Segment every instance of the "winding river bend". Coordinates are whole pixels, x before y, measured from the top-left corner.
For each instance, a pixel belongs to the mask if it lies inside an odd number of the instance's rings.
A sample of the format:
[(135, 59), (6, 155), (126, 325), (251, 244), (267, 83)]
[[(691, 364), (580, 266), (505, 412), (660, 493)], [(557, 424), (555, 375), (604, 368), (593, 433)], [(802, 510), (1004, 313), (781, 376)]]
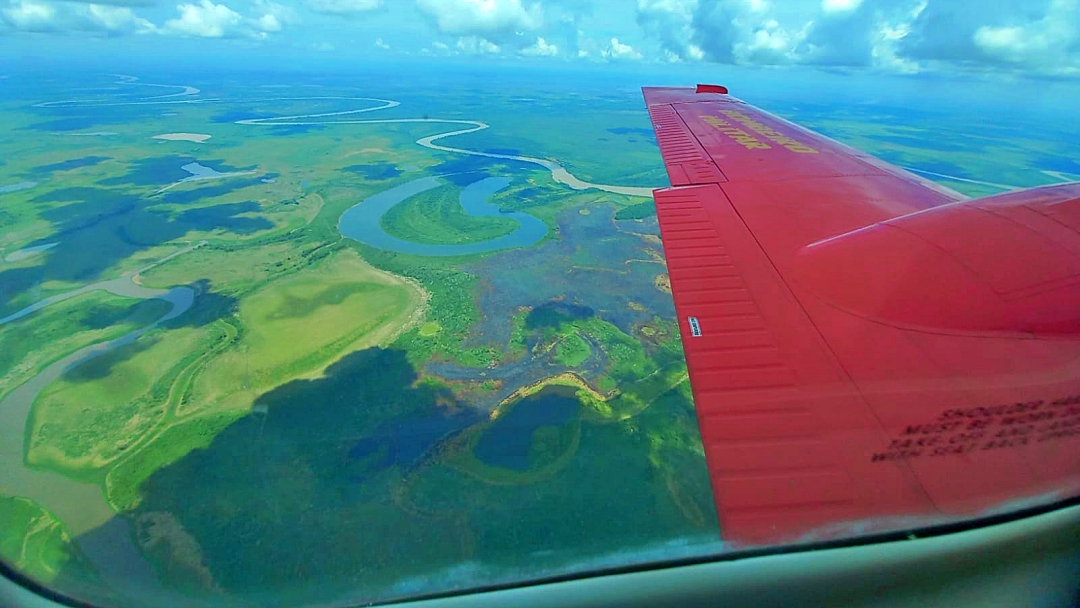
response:
[(493, 216), (504, 217), (517, 221), (521, 227), (509, 234), (485, 241), (465, 244), (427, 244), (404, 240), (390, 235), (382, 228), (381, 219), (391, 208), (411, 197), (443, 185), (441, 181), (433, 176), (414, 180), (372, 196), (350, 208), (341, 216), (338, 227), (341, 235), (375, 247), (396, 252), (427, 256), (445, 256), (479, 254), (505, 249), (530, 246), (540, 241), (547, 233), (547, 226), (536, 217), (525, 213), (501, 213), (496, 205), (486, 202), (490, 197), (510, 184), (510, 180), (503, 177), (490, 177), (473, 182), (464, 188), (460, 197), (461, 205), (467, 214), (474, 217)]
[[(457, 154), (523, 162), (538, 165), (548, 170), (556, 182), (577, 190), (595, 189), (622, 195), (650, 198), (654, 188), (599, 184), (582, 180), (571, 173), (560, 163), (554, 160), (522, 155), (499, 154), (443, 145), (436, 141), (477, 132), (491, 128), (489, 124), (478, 120), (430, 118), (368, 119), (341, 119), (346, 117), (389, 109), (400, 106), (398, 101), (370, 97), (310, 96), (306, 97), (278, 97), (243, 100), (252, 103), (256, 102), (326, 100), (371, 102), (379, 105), (342, 111), (237, 120), (234, 124), (252, 126), (321, 126), (338, 125), (427, 124), (461, 125), (465, 127), (420, 138), (414, 143), (429, 149)], [(143, 83), (133, 76), (115, 75), (120, 79), (117, 84), (159, 87), (168, 87), (184, 89), (178, 93), (132, 101), (104, 102), (92, 100), (70, 100), (38, 103), (33, 107), (44, 108), (129, 106), (135, 105), (208, 104), (233, 102), (237, 100), (196, 97), (202, 92), (194, 87), (183, 85), (163, 85)]]
[(557, 161), (521, 155), (499, 154), (448, 146), (434, 143), (443, 139), (477, 132), (490, 128), (487, 123), (473, 120), (426, 118), (350, 120), (312, 120), (359, 114), (397, 107), (399, 102), (374, 98), (354, 98), (360, 100), (376, 102), (383, 105), (353, 110), (314, 114), (240, 120), (235, 124), (273, 126), (358, 125), (428, 123), (467, 125), (463, 128), (417, 139), (416, 144), (429, 149), (459, 154), (497, 159), (518, 161), (538, 165), (548, 170), (555, 181), (576, 190), (594, 189), (629, 196), (652, 197), (653, 188), (610, 185), (587, 182), (576, 177)]
[(182, 286), (166, 290), (148, 289), (136, 283), (138, 275), (172, 258), (190, 251), (204, 244), (200, 243), (174, 253), (146, 267), (118, 278), (93, 284), (40, 301), (0, 320), (0, 325), (16, 321), (54, 304), (94, 291), (103, 290), (116, 295), (140, 299), (159, 299), (170, 303), (173, 307), (155, 322), (113, 340), (85, 347), (51, 364), (34, 377), (11, 392), (0, 403), (0, 493), (30, 498), (46, 508), (63, 521), (83, 552), (91, 559), (104, 579), (117, 590), (128, 591), (144, 588), (155, 580), (146, 560), (134, 545), (129, 528), (124, 520), (117, 519), (100, 486), (92, 483), (83, 483), (55, 473), (31, 469), (24, 465), (24, 437), (33, 404), (40, 392), (72, 368), (133, 342), (157, 326), (185, 313), (192, 306), (196, 294), (190, 287)]

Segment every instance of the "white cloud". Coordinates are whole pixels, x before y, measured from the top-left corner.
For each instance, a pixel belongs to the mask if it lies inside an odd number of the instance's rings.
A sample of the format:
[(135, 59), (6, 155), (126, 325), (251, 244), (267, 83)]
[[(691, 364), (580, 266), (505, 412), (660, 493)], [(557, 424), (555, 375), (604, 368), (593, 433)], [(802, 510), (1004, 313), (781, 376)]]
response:
[(72, 3), (93, 4), (113, 6), (144, 7), (148, 7), (163, 4), (163, 0), (66, 0)]
[(133, 10), (127, 7), (90, 4), (87, 7), (87, 14), (90, 20), (100, 25), (102, 29), (111, 32), (153, 33), (159, 30), (149, 21), (136, 15)]
[(532, 45), (524, 48), (519, 51), (522, 55), (538, 57), (549, 57), (558, 56), (559, 50), (557, 45), (548, 43), (543, 37), (537, 37), (536, 42)]
[[(796, 63), (796, 49), (807, 36), (811, 22), (804, 10), (796, 10), (796, 5), (789, 4), (773, 6), (761, 0), (702, 0), (693, 7), (692, 22), (693, 34), (679, 55), (690, 56), (690, 45), (696, 46), (701, 58), (726, 63), (768, 65)], [(815, 2), (809, 10), (817, 10)]]
[(812, 24), (805, 24), (801, 29), (791, 30), (784, 27), (775, 19), (768, 19), (762, 23), (758, 23), (749, 27), (750, 32), (749, 36), (744, 36), (732, 45), (732, 51), (736, 64), (755, 64), (780, 65), (796, 63), (798, 59), (796, 48), (805, 38)]
[(507, 37), (513, 35), (517, 32), (535, 30), (543, 24), (543, 8), (540, 2), (523, 0), (416, 0), (416, 7), (432, 21), (441, 32), (454, 35), (479, 36), (490, 38)]
[(973, 36), (974, 44), (993, 60), (1023, 68), (1049, 74), (1080, 74), (1080, 3), (1075, 0), (1053, 0), (1044, 16), (1021, 25), (1003, 26), (984, 26), (977, 29)]
[(621, 43), (618, 39), (613, 37), (606, 48), (601, 51), (601, 56), (607, 59), (622, 60), (639, 60), (643, 59), (643, 54), (638, 50), (627, 44)]
[(462, 52), (473, 55), (492, 54), (497, 54), (501, 52), (501, 47), (484, 38), (475, 36), (465, 36), (459, 38), (455, 45), (456, 49)]
[(975, 32), (974, 37), (976, 44), (988, 52), (999, 56), (1010, 61), (1016, 61), (1028, 54), (1036, 47), (1041, 51), (1045, 51), (1046, 44), (1046, 38), (1035, 33), (1031, 35), (1018, 25), (1010, 27), (981, 27)]
[[(332, 14), (350, 14), (368, 12), (380, 9), (383, 5), (383, 0), (305, 0), (305, 5), (311, 10), (316, 12)], [(403, 0), (396, 0), (400, 2)]]
[(821, 8), (823, 12), (827, 14), (832, 13), (841, 13), (850, 12), (856, 9), (861, 5), (863, 0), (822, 0)]
[[(297, 30), (298, 14), (323, 25), (328, 22), (307, 12), (362, 15), (379, 10), (378, 27), (359, 20), (348, 25), (365, 28), (369, 35), (356, 34), (357, 41), (383, 49), (405, 27), (442, 40), (425, 44), (430, 54), (513, 55), (602, 61), (644, 59), (660, 62), (710, 62), (751, 65), (801, 65), (867, 68), (908, 74), (926, 70), (976, 70), (1060, 76), (1080, 75), (1080, 0), (633, 0), (318, 0), (0, 0), (0, 30), (107, 36), (150, 34), (214, 38), (280, 38), (294, 48), (309, 50), (323, 45), (354, 48), (353, 34), (340, 27), (287, 40), (282, 32)], [(407, 46), (419, 50), (420, 41)], [(396, 50), (408, 42), (394, 42)]]
[(252, 0), (248, 16), (243, 15), (224, 4), (217, 4), (210, 0), (199, 0), (176, 5), (177, 16), (160, 27), (135, 12), (129, 5), (138, 5), (140, 0), (127, 1), (85, 2), (81, 0), (9, 0), (8, 6), (0, 11), (0, 20), (15, 30), (39, 32), (83, 32), (94, 35), (155, 34), (214, 38), (237, 37), (266, 38), (269, 34), (282, 31), (286, 25), (296, 22), (295, 11), (289, 6), (268, 0)]
[(924, 0), (919, 4), (915, 5), (905, 16), (892, 20), (881, 19), (877, 22), (871, 35), (871, 57), (870, 62), (872, 66), (895, 72), (909, 74), (918, 72), (920, 68), (919, 63), (900, 54), (898, 46), (911, 32), (912, 23), (926, 7), (928, 3)]
[(53, 27), (55, 23), (56, 11), (51, 5), (24, 0), (15, 2), (1, 12), (6, 22), (16, 29), (26, 31), (44, 31)]
[[(647, 34), (658, 39), (665, 56), (681, 59), (692, 58), (690, 50), (695, 33), (694, 14), (698, 7), (698, 0), (638, 0), (636, 18), (637, 22)], [(701, 48), (697, 48), (700, 56)]]
[(909, 34), (895, 44), (900, 55), (934, 68), (950, 68), (1009, 70), (1032, 74), (1061, 76), (1080, 73), (1080, 0), (1036, 0), (1029, 2), (1010, 0), (980, 0), (977, 7), (961, 0), (929, 0), (911, 25)]
[(282, 31), (285, 25), (293, 23), (297, 20), (295, 12), (292, 8), (269, 0), (256, 0), (252, 6), (257, 16), (250, 20), (252, 27), (259, 32), (269, 33)]
[(813, 65), (868, 68), (907, 73), (930, 69), (1006, 69), (1049, 75), (1080, 74), (1080, 0), (874, 0), (686, 0), (637, 0), (636, 20), (646, 34), (660, 45), (654, 58), (667, 61), (702, 60), (720, 63), (758, 65)]
[(380, 37), (375, 39), (374, 45), (379, 48), (385, 50), (390, 50), (391, 47)]
[(178, 18), (167, 21), (165, 26), (168, 31), (184, 35), (209, 38), (218, 38), (236, 34), (244, 21), (241, 15), (223, 4), (215, 4), (209, 0), (201, 0), (199, 4), (181, 4), (176, 7), (180, 14)]
[(282, 28), (281, 23), (275, 15), (270, 14), (266, 14), (256, 20), (256, 25), (258, 29), (264, 32), (279, 32)]
[(78, 31), (109, 35), (136, 33), (143, 34), (156, 32), (157, 28), (149, 21), (140, 17), (127, 7), (90, 3), (58, 2), (42, 2), (34, 0), (17, 0), (10, 2), (8, 7), (0, 11), (0, 20), (15, 30), (33, 32), (55, 32)]
[[(818, 0), (789, 0), (775, 6), (766, 0), (637, 0), (637, 21), (648, 35), (660, 40), (661, 56), (668, 61), (690, 60), (742, 64), (787, 64), (796, 62), (796, 49), (808, 33), (811, 20), (807, 13), (819, 10)], [(847, 0), (852, 4), (857, 4), (856, 0)]]
[(270, 34), (282, 31), (286, 25), (296, 21), (295, 11), (288, 6), (267, 0), (255, 0), (251, 6), (252, 13), (246, 17), (224, 4), (216, 4), (211, 0), (199, 0), (198, 4), (192, 3), (177, 4), (178, 17), (166, 21), (162, 31), (168, 34), (205, 38), (217, 38), (248, 37), (258, 39), (266, 39)]
[(647, 34), (660, 42), (659, 58), (669, 61), (684, 60), (753, 65), (779, 65), (806, 64), (852, 66), (888, 65), (890, 69), (906, 64), (898, 58), (896, 34), (905, 31), (902, 20), (911, 12), (899, 9), (919, 0), (878, 0), (872, 4), (859, 0), (788, 0), (773, 3), (766, 0), (637, 0), (637, 20)]

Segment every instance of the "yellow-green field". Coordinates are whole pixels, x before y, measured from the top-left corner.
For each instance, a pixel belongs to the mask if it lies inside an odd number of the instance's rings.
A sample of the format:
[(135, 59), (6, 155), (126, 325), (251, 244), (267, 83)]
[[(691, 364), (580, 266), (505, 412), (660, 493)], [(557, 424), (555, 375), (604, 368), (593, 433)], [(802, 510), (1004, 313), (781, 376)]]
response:
[(257, 396), (298, 377), (315, 375), (348, 351), (386, 343), (422, 318), (426, 295), (412, 283), (369, 266), (353, 250), (342, 250), (302, 272), (271, 282), (242, 300), (234, 316), (191, 327), (181, 325), (160, 328), (125, 346), (77, 367), (45, 390), (35, 402), (30, 425), (29, 463), (79, 477), (92, 476), (124, 455), (126, 451), (160, 435), (162, 428), (180, 419), (195, 416), (237, 416), (250, 409)]
[(208, 409), (219, 411), (249, 408), (258, 395), (298, 377), (318, 373), (345, 352), (388, 342), (411, 323), (422, 305), (423, 295), (412, 285), (399, 278), (371, 267), (350, 250), (344, 250), (308, 271), (272, 283), (241, 301), (238, 314), (243, 331), (236, 345), (211, 361), (196, 379), (189, 399), (181, 410), (182, 414)]
[(234, 294), (248, 291), (280, 275), (296, 270), (307, 262), (300, 252), (315, 248), (302, 249), (295, 244), (273, 242), (268, 244), (247, 246), (211, 243), (157, 266), (141, 275), (142, 285), (155, 288), (166, 288), (176, 285), (204, 281), (214, 292)]
[(216, 325), (198, 328), (160, 329), (147, 334), (137, 341), (81, 365), (48, 387), (35, 401), (29, 426), (30, 442), (27, 459), (30, 464), (77, 475), (106, 467), (165, 419), (170, 405), (170, 381), (199, 354), (224, 337)]

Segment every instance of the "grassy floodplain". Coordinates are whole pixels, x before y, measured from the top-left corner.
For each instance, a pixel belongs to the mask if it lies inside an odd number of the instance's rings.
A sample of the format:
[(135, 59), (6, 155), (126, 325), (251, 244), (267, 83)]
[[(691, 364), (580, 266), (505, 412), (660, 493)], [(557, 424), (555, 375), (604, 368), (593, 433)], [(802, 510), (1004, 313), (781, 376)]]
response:
[(64, 355), (90, 345), (116, 338), (148, 325), (168, 311), (170, 304), (159, 300), (140, 301), (116, 296), (102, 291), (94, 291), (65, 301), (0, 327), (0, 400), (8, 392), (39, 373), (43, 368)]
[(519, 225), (511, 219), (495, 217), (475, 217), (466, 215), (459, 201), (460, 187), (441, 187), (417, 196), (392, 208), (382, 219), (383, 226), (389, 234), (413, 242), (429, 244), (460, 244), (486, 241), (513, 232)]
[[(425, 294), (415, 285), (372, 268), (348, 249), (320, 260), (308, 273), (298, 273), (270, 284), (242, 301), (233, 315), (199, 327), (166, 326), (137, 342), (78, 367), (43, 393), (36, 404), (30, 434), (33, 439), (28, 457), (31, 463), (81, 478), (97, 478), (119, 459), (143, 462), (160, 452), (162, 459), (175, 458), (198, 444), (177, 448), (174, 442), (158, 440), (161, 435), (199, 437), (195, 429), (216, 428), (249, 412), (256, 397), (289, 380), (316, 374), (347, 351), (387, 342), (423, 314)], [(135, 500), (129, 480), (112, 474), (108, 490), (120, 503)], [(167, 432), (172, 425), (183, 429), (178, 432)], [(137, 456), (125, 454), (134, 447)]]
[(426, 294), (414, 284), (371, 267), (350, 250), (344, 250), (306, 271), (272, 283), (241, 300), (237, 315), (242, 331), (234, 345), (208, 363), (199, 374), (179, 411), (183, 416), (211, 407), (217, 410), (249, 410), (256, 397), (289, 380), (318, 373), (342, 354), (368, 346), (387, 343), (423, 316)]
[(5, 532), (0, 538), (0, 558), (36, 581), (48, 584), (63, 584), (82, 586), (96, 582), (96, 577), (86, 559), (74, 545), (73, 540), (62, 522), (39, 505), (28, 499), (0, 495), (0, 528)]
[(172, 390), (173, 381), (185, 368), (196, 363), (202, 352), (212, 349), (215, 343), (227, 338), (226, 330), (215, 327), (181, 328), (153, 332), (135, 343), (120, 348), (73, 369), (43, 392), (35, 403), (32, 419), (28, 429), (31, 440), (27, 458), (29, 463), (73, 476), (86, 478), (96, 476), (155, 429), (166, 422), (177, 399)]

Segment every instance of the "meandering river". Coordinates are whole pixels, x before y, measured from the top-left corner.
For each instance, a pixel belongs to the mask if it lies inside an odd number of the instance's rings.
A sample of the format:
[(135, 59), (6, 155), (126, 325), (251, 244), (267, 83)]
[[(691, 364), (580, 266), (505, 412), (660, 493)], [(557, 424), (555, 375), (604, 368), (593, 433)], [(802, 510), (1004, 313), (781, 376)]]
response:
[(204, 244), (200, 243), (186, 248), (140, 270), (118, 278), (93, 284), (42, 300), (0, 320), (0, 325), (16, 321), (52, 305), (92, 291), (103, 290), (121, 296), (142, 299), (161, 299), (173, 305), (168, 312), (151, 324), (113, 340), (85, 347), (51, 364), (30, 380), (10, 392), (0, 403), (0, 494), (27, 497), (42, 505), (63, 521), (83, 552), (91, 559), (103, 578), (117, 590), (132, 592), (153, 584), (154, 576), (146, 560), (134, 545), (129, 527), (121, 520), (114, 520), (115, 514), (98, 484), (80, 482), (58, 474), (26, 467), (24, 461), (25, 428), (29, 421), (33, 403), (46, 387), (74, 367), (133, 342), (157, 326), (181, 315), (192, 306), (196, 294), (190, 287), (182, 286), (166, 290), (149, 289), (135, 283), (138, 274)]
[(347, 210), (340, 219), (338, 228), (342, 235), (381, 249), (424, 256), (445, 256), (477, 254), (518, 247), (527, 247), (540, 241), (547, 233), (547, 227), (540, 219), (525, 213), (501, 213), (496, 205), (487, 202), (489, 198), (509, 185), (510, 180), (503, 177), (490, 177), (472, 183), (465, 187), (460, 196), (461, 205), (467, 214), (474, 217), (493, 216), (509, 218), (519, 223), (520, 227), (509, 234), (485, 241), (465, 244), (424, 244), (398, 238), (386, 233), (380, 219), (393, 207), (411, 197), (443, 185), (441, 181), (433, 176), (414, 180), (372, 196)]

